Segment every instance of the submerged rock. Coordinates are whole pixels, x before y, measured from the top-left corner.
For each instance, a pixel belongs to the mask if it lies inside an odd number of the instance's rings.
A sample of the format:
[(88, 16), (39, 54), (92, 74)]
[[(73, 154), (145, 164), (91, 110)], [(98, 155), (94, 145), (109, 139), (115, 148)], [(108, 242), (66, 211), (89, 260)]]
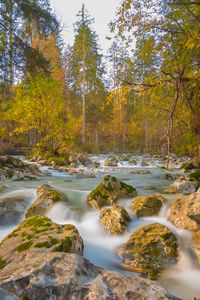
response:
[(200, 194), (198, 193), (194, 193), (184, 198), (175, 200), (172, 204), (168, 218), (169, 222), (170, 221), (178, 227), (182, 229), (193, 230), (198, 230), (200, 227)]
[(1, 242), (0, 247), (0, 257), (4, 263), (4, 267), (11, 262), (16, 259), (19, 254), (28, 252), (37, 253), (46, 252), (44, 253), (53, 252), (65, 252), (76, 253), (82, 255), (83, 253), (83, 242), (81, 237), (77, 229), (72, 225), (59, 225), (52, 222), (49, 218), (42, 216), (34, 216), (26, 219), (11, 233)]
[(41, 185), (37, 190), (37, 198), (34, 202), (28, 209), (26, 213), (26, 217), (32, 216), (35, 215), (42, 215), (46, 213), (52, 208), (55, 203), (60, 202), (65, 202), (67, 201), (67, 197), (65, 195), (48, 185)]
[(103, 178), (103, 179), (95, 189), (88, 195), (87, 200), (88, 205), (93, 208), (98, 209), (105, 206), (116, 204), (118, 199), (125, 197), (135, 197), (137, 194), (136, 190), (133, 186), (127, 185), (127, 184), (123, 182), (118, 180), (117, 178), (113, 176), (108, 175)]
[(175, 189), (177, 193), (182, 193), (186, 195), (192, 194), (193, 193), (197, 190), (198, 186), (198, 182), (190, 179), (184, 176), (181, 176), (170, 186)]
[(119, 206), (112, 206), (114, 207), (106, 208), (102, 209), (101, 213), (100, 214), (100, 221), (104, 228), (108, 233), (114, 234), (118, 234), (122, 233), (126, 230), (128, 222), (131, 220), (127, 212), (123, 207)]
[(137, 217), (143, 217), (155, 215), (159, 213), (163, 203), (164, 202), (167, 200), (161, 195), (157, 194), (151, 194), (153, 195), (137, 196), (135, 199), (131, 207), (132, 210), (136, 213)]
[(171, 266), (177, 262), (178, 254), (178, 243), (176, 238), (174, 235), (166, 226), (157, 223), (142, 227), (134, 232), (126, 243), (120, 247), (118, 253), (121, 258), (125, 264), (139, 268), (141, 268), (148, 277), (152, 279), (157, 279), (163, 270)]
[(135, 171), (131, 171), (130, 174), (142, 175), (145, 174), (150, 174), (152, 173), (148, 170), (133, 170)]
[(0, 287), (13, 293), (20, 299), (39, 300), (48, 300), (52, 299), (61, 300), (111, 300), (128, 300), (132, 299), (143, 300), (158, 300), (176, 299), (168, 294), (158, 283), (138, 276), (126, 276), (121, 273), (98, 268), (82, 257), (75, 254), (57, 253), (35, 253), (34, 257), (30, 252), (24, 255), (20, 255), (17, 262), (13, 262), (6, 266), (0, 273)]

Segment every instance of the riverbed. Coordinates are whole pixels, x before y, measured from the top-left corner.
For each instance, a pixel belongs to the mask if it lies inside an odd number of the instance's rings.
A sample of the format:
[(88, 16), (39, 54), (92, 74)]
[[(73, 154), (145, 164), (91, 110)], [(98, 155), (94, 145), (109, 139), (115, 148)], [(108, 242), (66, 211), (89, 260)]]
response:
[[(165, 225), (177, 236), (179, 243), (180, 260), (177, 264), (164, 272), (160, 281), (168, 291), (174, 295), (186, 300), (194, 299), (194, 297), (200, 297), (200, 271), (193, 256), (191, 248), (191, 233), (185, 230), (181, 230), (176, 227), (167, 220), (167, 216), (171, 203), (182, 195), (174, 194), (164, 194), (168, 201), (163, 207), (159, 215), (151, 217), (138, 219), (129, 208), (134, 199), (121, 199), (120, 204), (127, 210), (131, 217), (131, 221), (125, 234), (116, 236), (110, 236), (105, 233), (99, 222), (99, 211), (88, 210), (86, 203), (87, 196), (97, 185), (106, 174), (112, 174), (122, 181), (135, 187), (139, 195), (156, 193), (160, 193), (173, 182), (165, 179), (165, 174), (169, 172), (162, 168), (162, 162), (157, 159), (149, 159), (147, 166), (142, 166), (141, 162), (144, 157), (138, 156), (133, 158), (138, 162), (134, 166), (124, 161), (119, 162), (117, 167), (105, 167), (104, 162), (106, 155), (100, 155), (91, 158), (100, 161), (100, 167), (95, 170), (95, 178), (78, 178), (75, 174), (71, 175), (65, 172), (61, 172), (51, 169), (46, 166), (40, 166), (40, 169), (45, 175), (34, 181), (7, 181), (5, 191), (0, 195), (0, 199), (12, 196), (21, 196), (26, 199), (27, 207), (35, 200), (37, 187), (42, 184), (49, 184), (56, 189), (64, 193), (68, 198), (68, 204), (58, 203), (46, 214), (55, 222), (61, 224), (74, 224), (77, 228), (84, 241), (84, 256), (94, 264), (101, 267), (126, 273), (129, 273), (120, 269), (120, 261), (116, 253), (116, 249), (121, 245), (128, 240), (129, 236), (138, 228), (145, 225), (157, 222)], [(17, 226), (8, 218), (0, 228), (0, 241)], [(174, 166), (170, 171), (172, 175), (181, 175), (182, 171), (179, 170), (179, 166)], [(150, 174), (132, 174), (133, 170), (149, 170)], [(18, 223), (25, 218), (23, 214), (21, 219)]]

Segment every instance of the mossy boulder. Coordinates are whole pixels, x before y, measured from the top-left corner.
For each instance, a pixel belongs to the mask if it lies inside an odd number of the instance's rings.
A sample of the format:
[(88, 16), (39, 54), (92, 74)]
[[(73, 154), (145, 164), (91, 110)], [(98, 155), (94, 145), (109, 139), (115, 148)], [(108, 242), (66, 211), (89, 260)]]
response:
[(128, 222), (131, 220), (129, 215), (125, 209), (123, 207), (119, 206), (112, 206), (114, 207), (106, 208), (102, 209), (100, 215), (100, 222), (106, 231), (111, 234), (118, 234), (122, 233), (126, 230)]
[(67, 197), (65, 195), (48, 185), (41, 185), (37, 190), (37, 198), (34, 202), (28, 209), (25, 215), (27, 217), (35, 215), (43, 215), (49, 211), (57, 202), (65, 202), (67, 201)]
[(153, 195), (148, 195), (140, 196), (136, 197), (131, 207), (132, 210), (136, 213), (137, 217), (144, 217), (148, 216), (157, 215), (162, 207), (163, 202), (167, 201), (166, 200), (162, 195), (156, 194), (151, 194)]
[(182, 229), (190, 230), (195, 231), (199, 229), (200, 229), (200, 194), (198, 193), (194, 193), (184, 198), (178, 199), (173, 202), (170, 211), (168, 218), (169, 222), (170, 221), (178, 227)]
[(26, 219), (11, 233), (1, 242), (0, 247), (0, 253), (1, 261), (3, 266), (11, 261), (16, 258), (15, 256), (23, 252), (31, 251), (36, 252), (63, 252), (76, 253), (82, 256), (83, 252), (83, 242), (81, 237), (77, 229), (72, 225), (59, 225), (52, 222), (49, 218), (42, 216), (34, 216)]
[(152, 279), (157, 279), (160, 275), (163, 270), (171, 266), (177, 262), (178, 256), (178, 243), (176, 238), (172, 232), (165, 226), (160, 224), (155, 223), (150, 225), (145, 226), (139, 229), (134, 232), (126, 243), (120, 247), (118, 253), (121, 258), (126, 265), (133, 266), (142, 269), (147, 276)]
[(125, 197), (125, 198), (130, 197), (135, 197), (137, 194), (136, 190), (133, 186), (127, 185), (127, 184), (123, 182), (118, 180), (117, 178), (113, 176), (108, 175), (103, 178), (103, 179), (95, 189), (88, 195), (87, 200), (88, 205), (93, 208), (98, 209), (99, 209), (105, 206), (112, 205), (117, 203), (118, 199)]

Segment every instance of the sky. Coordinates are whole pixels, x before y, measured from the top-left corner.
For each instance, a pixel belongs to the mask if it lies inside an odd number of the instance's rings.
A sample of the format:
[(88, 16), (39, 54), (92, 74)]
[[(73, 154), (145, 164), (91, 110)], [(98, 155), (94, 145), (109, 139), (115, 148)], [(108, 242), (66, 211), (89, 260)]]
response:
[(114, 19), (116, 9), (119, 7), (121, 0), (50, 0), (52, 7), (59, 19), (61, 19), (64, 25), (63, 32), (64, 43), (72, 45), (73, 41), (73, 24), (76, 20), (76, 16), (78, 12), (81, 8), (84, 2), (86, 8), (91, 16), (95, 19), (95, 24), (94, 22), (93, 27), (97, 34), (99, 38), (99, 44), (102, 49), (104, 54), (106, 54), (106, 50), (110, 47), (111, 42), (106, 39), (106, 36), (109, 36), (109, 32), (108, 25), (110, 21)]

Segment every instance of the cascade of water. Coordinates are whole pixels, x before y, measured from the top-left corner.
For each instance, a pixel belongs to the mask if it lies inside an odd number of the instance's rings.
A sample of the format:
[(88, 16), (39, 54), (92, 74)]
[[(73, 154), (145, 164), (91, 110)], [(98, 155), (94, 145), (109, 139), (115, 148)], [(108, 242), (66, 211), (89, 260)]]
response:
[[(164, 203), (159, 215), (151, 217), (138, 219), (129, 209), (130, 205), (133, 200), (121, 200), (119, 204), (127, 209), (132, 219), (129, 225), (126, 233), (118, 236), (111, 236), (106, 233), (101, 226), (99, 219), (100, 212), (87, 210), (86, 201), (87, 194), (100, 180), (101, 175), (96, 179), (75, 179), (75, 177), (63, 172), (63, 173), (44, 167), (39, 168), (44, 172), (50, 172), (51, 176), (51, 185), (66, 194), (69, 200), (67, 203), (57, 203), (46, 215), (56, 223), (65, 224), (69, 223), (76, 226), (80, 233), (84, 241), (84, 256), (96, 265), (110, 269), (119, 270), (119, 260), (116, 254), (116, 248), (126, 242), (132, 233), (137, 229), (142, 226), (153, 223), (160, 223), (168, 227), (177, 237), (180, 245), (179, 254), (180, 259), (176, 265), (164, 272), (160, 282), (175, 295), (188, 300), (200, 296), (200, 271), (194, 255), (191, 249), (191, 233), (187, 231), (179, 229), (167, 221), (167, 214), (169, 207), (169, 203)], [(162, 186), (167, 183), (162, 179), (165, 171), (155, 168), (151, 170), (152, 174), (150, 176), (130, 174), (130, 167), (134, 168), (138, 166), (142, 159), (141, 157), (133, 157), (137, 162), (137, 166), (132, 166), (127, 162), (121, 162), (118, 168), (105, 167), (105, 171), (113, 174), (119, 178), (128, 178), (130, 184), (135, 185), (140, 195), (149, 192), (144, 189), (145, 184), (153, 184), (157, 186)], [(18, 184), (18, 189), (21, 183), (21, 189), (16, 190), (0, 196), (0, 200), (5, 197), (24, 196), (27, 200), (29, 205), (36, 196), (36, 189), (24, 188), (23, 181)], [(0, 240), (17, 226), (4, 226), (0, 231)], [(100, 171), (104, 166), (105, 154), (94, 158), (100, 161)], [(49, 177), (43, 177), (38, 181), (38, 185), (49, 182)], [(152, 160), (147, 167), (141, 166), (143, 168), (151, 168), (160, 162)], [(67, 177), (73, 180), (72, 184), (70, 189), (70, 184), (63, 180)], [(5, 221), (9, 222), (9, 215)]]

